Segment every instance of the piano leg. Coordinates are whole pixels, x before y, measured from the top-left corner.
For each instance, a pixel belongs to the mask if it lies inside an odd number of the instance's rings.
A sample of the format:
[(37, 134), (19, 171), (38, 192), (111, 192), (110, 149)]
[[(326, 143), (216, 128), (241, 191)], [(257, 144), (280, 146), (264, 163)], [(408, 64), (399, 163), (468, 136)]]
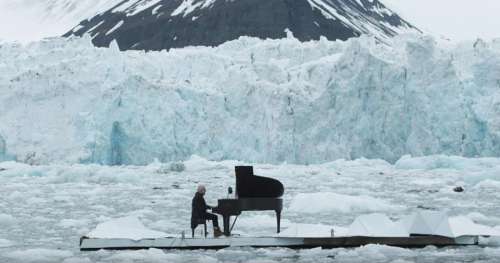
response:
[(230, 236), (230, 216), (228, 215), (223, 215), (223, 232), (225, 236)]
[(276, 210), (277, 226), (277, 233), (280, 233), (280, 224), (281, 214), (281, 210)]

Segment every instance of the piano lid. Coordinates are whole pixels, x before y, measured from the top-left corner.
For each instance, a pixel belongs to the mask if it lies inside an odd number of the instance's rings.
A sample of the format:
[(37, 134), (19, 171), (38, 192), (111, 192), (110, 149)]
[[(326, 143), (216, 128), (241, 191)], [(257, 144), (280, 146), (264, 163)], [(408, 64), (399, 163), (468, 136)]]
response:
[(235, 166), (236, 182), (236, 196), (239, 198), (278, 198), (282, 196), (284, 192), (284, 188), (282, 183), (278, 180), (262, 176), (254, 175), (253, 170), (253, 166)]

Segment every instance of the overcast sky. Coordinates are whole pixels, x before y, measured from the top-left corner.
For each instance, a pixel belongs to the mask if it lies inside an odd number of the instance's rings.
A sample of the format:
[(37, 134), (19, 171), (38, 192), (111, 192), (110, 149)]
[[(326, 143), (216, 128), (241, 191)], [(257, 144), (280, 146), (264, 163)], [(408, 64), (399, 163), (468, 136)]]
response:
[(500, 38), (500, 0), (380, 0), (386, 5), (399, 13), (410, 22), (426, 31), (447, 37), (453, 40), (458, 40), (473, 39), (479, 37), (487, 39), (496, 38)]

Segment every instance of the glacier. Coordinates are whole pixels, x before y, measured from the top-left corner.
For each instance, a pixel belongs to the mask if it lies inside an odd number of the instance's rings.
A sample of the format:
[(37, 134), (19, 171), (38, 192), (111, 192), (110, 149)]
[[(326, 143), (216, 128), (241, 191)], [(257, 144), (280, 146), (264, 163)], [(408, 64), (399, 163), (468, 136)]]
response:
[(500, 157), (500, 40), (479, 40), (452, 44), (423, 35), (403, 35), (395, 38), (388, 44), (381, 44), (369, 36), (334, 42), (324, 39), (302, 43), (292, 37), (279, 40), (263, 40), (245, 37), (214, 47), (191, 47), (158, 52), (129, 51), (120, 52), (115, 42), (108, 48), (97, 48), (92, 45), (90, 37), (64, 39), (52, 38), (27, 44), (0, 42), (0, 160), (13, 160), (30, 164), (73, 163), (94, 163), (110, 165), (147, 164), (156, 160), (162, 162), (185, 160), (194, 154), (213, 160), (229, 159), (263, 163), (292, 163), (303, 164), (322, 163), (337, 159), (380, 158), (394, 163), (404, 155), (421, 156), (440, 154), (470, 157)]

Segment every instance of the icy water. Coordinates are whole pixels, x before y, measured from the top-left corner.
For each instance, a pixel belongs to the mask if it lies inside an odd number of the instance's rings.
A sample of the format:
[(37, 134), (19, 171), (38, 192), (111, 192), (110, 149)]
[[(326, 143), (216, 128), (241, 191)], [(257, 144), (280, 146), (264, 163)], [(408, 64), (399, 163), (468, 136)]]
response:
[[(80, 252), (78, 247), (79, 237), (86, 234), (99, 223), (122, 216), (137, 215), (147, 227), (177, 236), (183, 231), (189, 232), (190, 203), (197, 184), (206, 184), (208, 191), (205, 200), (214, 205), (217, 199), (225, 197), (227, 187), (234, 185), (233, 166), (239, 163), (233, 161), (211, 162), (195, 157), (181, 164), (153, 164), (146, 166), (111, 167), (94, 165), (67, 165), (29, 166), (16, 163), (0, 163), (0, 262), (232, 262), (441, 262), (500, 262), (500, 248), (493, 243), (489, 246), (409, 249), (372, 245), (354, 249), (310, 249), (306, 250), (238, 248), (215, 251), (176, 251), (160, 250)], [(283, 221), (283, 229), (298, 223), (319, 224), (331, 226), (348, 226), (356, 216), (373, 212), (383, 212), (396, 219), (417, 209), (445, 210), (451, 215), (465, 215), (479, 223), (491, 226), (500, 226), (500, 168), (500, 159), (468, 159), (436, 156), (422, 159), (407, 159), (392, 165), (383, 161), (372, 160), (340, 161), (311, 166), (255, 164), (255, 173), (279, 179), (285, 186)], [(274, 235), (275, 220), (273, 212), (244, 212), (238, 220), (235, 233), (243, 235)], [(299, 193), (306, 197), (319, 193), (332, 194), (337, 198), (323, 200), (311, 199), (310, 206), (301, 206), (296, 197)], [(466, 190), (460, 194), (452, 191), (455, 186), (463, 186)]]

